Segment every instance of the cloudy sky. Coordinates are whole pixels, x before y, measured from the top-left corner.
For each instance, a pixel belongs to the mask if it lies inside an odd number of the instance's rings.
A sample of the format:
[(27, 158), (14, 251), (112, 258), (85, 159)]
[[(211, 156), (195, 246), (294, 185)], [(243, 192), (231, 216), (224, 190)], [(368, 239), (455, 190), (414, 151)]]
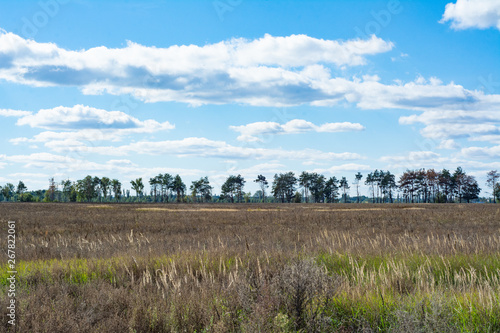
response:
[(500, 169), (500, 0), (414, 1), (272, 1), (232, 0), (198, 1), (101, 1), (42, 0), (38, 1), (0, 1), (0, 184), (24, 180), (29, 189), (47, 188), (48, 178), (77, 180), (89, 174), (120, 179), (128, 187), (131, 179), (165, 173), (180, 174), (187, 184), (206, 174), (214, 185), (217, 194), (226, 175), (240, 173), (247, 178), (247, 190), (257, 190), (252, 181), (259, 173), (271, 178), (277, 172), (308, 170), (353, 180), (355, 173), (383, 169), (397, 174), (409, 168), (455, 169), (458, 165), (477, 177), (483, 189), (487, 170)]

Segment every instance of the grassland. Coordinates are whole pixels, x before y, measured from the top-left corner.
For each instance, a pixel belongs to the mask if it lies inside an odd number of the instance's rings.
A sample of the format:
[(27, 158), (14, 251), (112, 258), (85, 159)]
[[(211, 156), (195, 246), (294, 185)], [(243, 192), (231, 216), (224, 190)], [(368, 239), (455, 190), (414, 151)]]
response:
[[(1, 232), (0, 247), (6, 250), (6, 220), (15, 220), (17, 225), (18, 313), (18, 332), (362, 332), (500, 332), (500, 205), (463, 204), (379, 205), (354, 204), (264, 205), (176, 205), (0, 204)], [(3, 287), (0, 307), (5, 310), (8, 300), (5, 291), (7, 283), (7, 260), (1, 259), (0, 283)], [(8, 319), (2, 310), (2, 328), (13, 331), (7, 324)]]

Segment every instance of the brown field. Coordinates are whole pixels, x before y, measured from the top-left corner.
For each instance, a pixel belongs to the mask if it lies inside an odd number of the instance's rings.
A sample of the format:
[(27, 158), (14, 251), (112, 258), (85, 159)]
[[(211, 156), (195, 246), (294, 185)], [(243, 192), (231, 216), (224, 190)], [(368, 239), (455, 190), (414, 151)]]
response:
[[(16, 246), (18, 318), (17, 332), (324, 332), (500, 332), (500, 204), (421, 204), (417, 205), (319, 204), (222, 204), (218, 205), (74, 204), (2, 204), (0, 208), (1, 230), (5, 236), (7, 220), (16, 220), (17, 237)], [(7, 273), (6, 260), (2, 259), (0, 282), (5, 288)], [(0, 306), (5, 309), (8, 300), (4, 290)], [(7, 249), (6, 237), (1, 236), (0, 248)], [(2, 327), (8, 328), (6, 315), (2, 312)]]

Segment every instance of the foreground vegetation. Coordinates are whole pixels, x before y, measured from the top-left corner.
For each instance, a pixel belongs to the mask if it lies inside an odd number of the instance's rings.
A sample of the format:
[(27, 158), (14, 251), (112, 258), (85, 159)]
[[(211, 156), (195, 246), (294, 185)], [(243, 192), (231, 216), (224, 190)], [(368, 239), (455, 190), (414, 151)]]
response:
[[(18, 319), (17, 331), (30, 332), (315, 332), (500, 332), (500, 209), (495, 205), (467, 204), (432, 205), (428, 204), (412, 205), (314, 204), (304, 205), (174, 205), (1, 204), (2, 232), (6, 229), (6, 220), (15, 220), (17, 225)], [(0, 272), (0, 285), (7, 286), (7, 267), (3, 263)], [(1, 307), (5, 309), (8, 300), (2, 287)], [(2, 326), (8, 330), (7, 318), (2, 311)], [(0, 246), (6, 249), (6, 237), (1, 237)]]

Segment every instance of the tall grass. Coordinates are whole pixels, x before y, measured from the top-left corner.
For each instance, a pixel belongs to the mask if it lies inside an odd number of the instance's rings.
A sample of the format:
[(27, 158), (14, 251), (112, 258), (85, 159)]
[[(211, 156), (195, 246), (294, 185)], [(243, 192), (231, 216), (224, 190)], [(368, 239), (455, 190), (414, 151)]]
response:
[[(24, 332), (392, 332), (500, 332), (500, 229), (498, 209), (493, 205), (460, 205), (376, 206), (377, 210), (368, 210), (362, 205), (322, 205), (300, 206), (281, 205), (237, 206), (237, 211), (227, 211), (224, 206), (202, 206), (203, 210), (174, 206), (173, 211), (137, 210), (143, 206), (113, 205), (101, 210), (84, 205), (53, 205), (45, 211), (46, 205), (0, 205), (0, 215), (18, 221), (18, 271), (19, 329)], [(0, 285), (7, 286), (7, 265), (0, 266)], [(8, 299), (2, 294), (0, 306), (6, 307)], [(3, 314), (2, 327), (9, 328)]]

